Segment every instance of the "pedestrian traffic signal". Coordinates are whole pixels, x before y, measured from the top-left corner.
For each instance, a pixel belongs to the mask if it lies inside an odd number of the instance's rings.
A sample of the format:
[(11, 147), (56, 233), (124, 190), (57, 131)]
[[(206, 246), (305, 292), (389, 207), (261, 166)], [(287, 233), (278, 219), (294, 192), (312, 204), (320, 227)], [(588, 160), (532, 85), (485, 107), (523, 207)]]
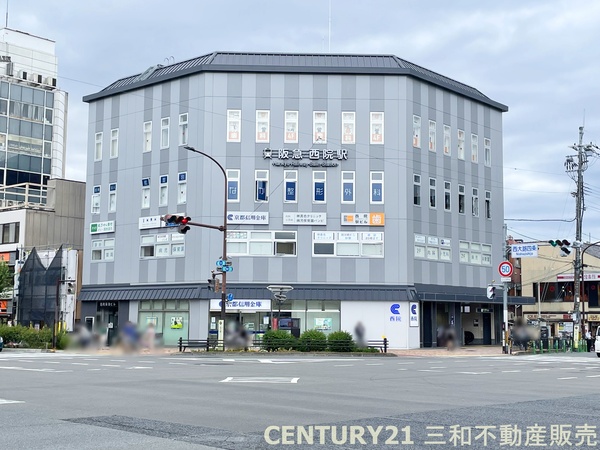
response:
[(560, 256), (564, 257), (568, 256), (571, 252), (571, 249), (568, 247), (571, 245), (569, 241), (565, 239), (563, 240), (550, 240), (549, 243), (554, 247), (560, 247), (561, 252)]
[(487, 298), (491, 300), (493, 300), (495, 297), (495, 292), (496, 288), (493, 286), (488, 286), (487, 289)]
[(71, 295), (75, 293), (75, 284), (72, 282), (68, 282), (67, 285), (67, 294)]

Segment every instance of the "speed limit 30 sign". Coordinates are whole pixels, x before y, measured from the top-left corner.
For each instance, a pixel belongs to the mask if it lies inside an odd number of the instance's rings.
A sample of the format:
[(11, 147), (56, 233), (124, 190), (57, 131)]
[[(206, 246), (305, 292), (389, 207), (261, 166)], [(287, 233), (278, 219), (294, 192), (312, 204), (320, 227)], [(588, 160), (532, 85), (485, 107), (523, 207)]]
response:
[(500, 263), (498, 267), (498, 271), (501, 277), (508, 277), (512, 276), (513, 272), (513, 265), (508, 261), (504, 261)]

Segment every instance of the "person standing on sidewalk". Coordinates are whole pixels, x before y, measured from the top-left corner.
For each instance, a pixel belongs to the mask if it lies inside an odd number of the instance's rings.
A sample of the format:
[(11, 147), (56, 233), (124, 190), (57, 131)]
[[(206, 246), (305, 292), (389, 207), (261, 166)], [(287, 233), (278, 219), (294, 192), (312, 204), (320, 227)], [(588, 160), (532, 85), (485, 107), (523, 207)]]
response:
[(589, 329), (586, 329), (585, 337), (587, 344), (587, 351), (590, 352), (592, 351), (592, 347), (594, 343), (594, 340), (592, 339), (592, 335)]

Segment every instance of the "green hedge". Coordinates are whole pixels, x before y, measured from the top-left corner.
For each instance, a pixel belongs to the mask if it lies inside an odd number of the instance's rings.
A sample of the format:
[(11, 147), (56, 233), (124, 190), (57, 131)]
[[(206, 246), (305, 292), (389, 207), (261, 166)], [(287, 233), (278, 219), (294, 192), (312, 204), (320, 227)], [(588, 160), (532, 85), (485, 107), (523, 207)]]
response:
[(316, 330), (307, 330), (301, 334), (298, 343), (298, 349), (305, 352), (318, 351), (323, 351), (327, 350), (327, 336), (322, 331)]
[(330, 351), (337, 352), (350, 352), (354, 351), (356, 347), (351, 334), (345, 331), (339, 331), (331, 333), (328, 337), (328, 346)]
[(281, 349), (286, 350), (291, 350), (295, 348), (297, 342), (296, 338), (286, 331), (282, 330), (270, 330), (265, 333), (263, 339), (263, 348), (268, 351), (276, 351)]
[[(6, 325), (0, 325), (0, 334), (4, 341), (4, 346), (8, 348), (10, 342), (20, 344), (22, 348), (30, 348), (43, 349), (47, 347), (50, 348), (52, 343), (52, 328), (48, 327), (45, 327), (39, 330), (32, 328), (19, 325), (10, 327)], [(66, 333), (60, 332), (57, 336), (57, 347), (60, 349), (64, 349), (68, 344), (68, 337)]]

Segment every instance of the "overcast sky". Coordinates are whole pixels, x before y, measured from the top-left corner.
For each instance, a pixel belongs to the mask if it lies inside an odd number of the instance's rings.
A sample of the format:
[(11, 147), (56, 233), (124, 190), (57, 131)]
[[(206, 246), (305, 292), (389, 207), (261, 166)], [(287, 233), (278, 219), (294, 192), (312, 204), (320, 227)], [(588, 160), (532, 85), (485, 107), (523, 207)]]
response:
[[(513, 0), (493, 1), (401, 0), (331, 0), (331, 53), (392, 54), (477, 88), (487, 96), (510, 107), (504, 115), (504, 166), (505, 212), (510, 235), (527, 240), (575, 239), (575, 218), (574, 183), (564, 172), (565, 156), (574, 152), (569, 146), (578, 141), (578, 128), (585, 123), (584, 142), (600, 143), (600, 2), (585, 0), (547, 0), (540, 2)], [(82, 96), (98, 91), (119, 78), (139, 73), (156, 64), (165, 64), (171, 56), (176, 62), (219, 50), (261, 52), (327, 52), (329, 44), (329, 0), (177, 0), (101, 0), (94, 2), (75, 0), (9, 0), (9, 27), (54, 40), (59, 61), (59, 87), (69, 93), (69, 110), (66, 178), (84, 180), (85, 172), (88, 105), (82, 102)], [(583, 229), (585, 239), (600, 240), (600, 164), (594, 159), (584, 176), (588, 191)], [(562, 219), (566, 222), (533, 222), (508, 219)]]

